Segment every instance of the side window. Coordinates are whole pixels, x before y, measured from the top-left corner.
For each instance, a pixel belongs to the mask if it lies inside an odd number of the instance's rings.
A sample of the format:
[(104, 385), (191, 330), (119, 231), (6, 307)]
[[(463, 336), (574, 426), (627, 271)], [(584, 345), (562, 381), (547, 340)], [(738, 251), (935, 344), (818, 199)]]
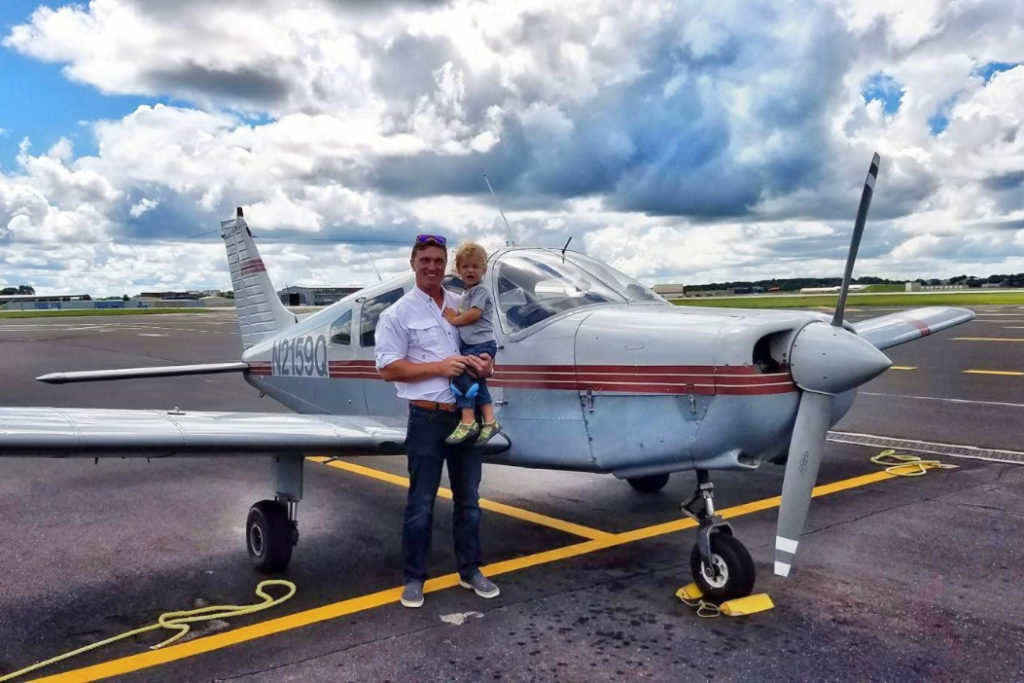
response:
[(332, 325), (330, 332), (330, 344), (338, 344), (347, 345), (351, 344), (352, 310), (346, 310)]
[(464, 284), (457, 274), (449, 274), (442, 280), (442, 285), (445, 289), (454, 293), (461, 294), (465, 288)]
[(383, 311), (398, 300), (404, 294), (403, 290), (399, 288), (377, 296), (364, 302), (362, 308), (360, 322), (360, 346), (365, 347), (371, 347), (375, 345), (374, 333), (380, 316)]

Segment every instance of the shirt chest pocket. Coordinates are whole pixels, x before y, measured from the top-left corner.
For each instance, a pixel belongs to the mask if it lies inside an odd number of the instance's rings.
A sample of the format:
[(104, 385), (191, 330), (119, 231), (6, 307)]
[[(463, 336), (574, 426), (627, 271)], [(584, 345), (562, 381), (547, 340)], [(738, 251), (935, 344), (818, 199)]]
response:
[(444, 352), (443, 339), (443, 332), (438, 322), (432, 319), (411, 320), (408, 324), (412, 344), (423, 349), (429, 350), (439, 354)]

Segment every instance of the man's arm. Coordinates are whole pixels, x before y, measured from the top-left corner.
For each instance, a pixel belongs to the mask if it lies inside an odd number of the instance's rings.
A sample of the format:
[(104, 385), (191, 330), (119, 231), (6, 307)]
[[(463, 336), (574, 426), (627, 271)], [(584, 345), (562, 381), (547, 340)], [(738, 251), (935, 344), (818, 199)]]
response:
[(461, 374), (466, 367), (466, 358), (462, 356), (451, 356), (441, 361), (422, 363), (416, 363), (403, 359), (396, 360), (381, 368), (379, 372), (382, 378), (387, 381), (415, 382), (439, 376), (450, 378), (456, 377)]

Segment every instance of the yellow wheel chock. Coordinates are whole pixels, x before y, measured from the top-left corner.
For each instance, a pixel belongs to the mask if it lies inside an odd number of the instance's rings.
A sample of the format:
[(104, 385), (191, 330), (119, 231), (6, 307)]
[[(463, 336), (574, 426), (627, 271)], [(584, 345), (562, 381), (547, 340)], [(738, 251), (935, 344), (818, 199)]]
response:
[(727, 616), (743, 616), (769, 610), (774, 608), (774, 604), (766, 592), (726, 601), (718, 605), (703, 600), (703, 593), (695, 583), (691, 583), (677, 590), (676, 595), (685, 605), (697, 608), (697, 614), (701, 617), (713, 617), (723, 614)]

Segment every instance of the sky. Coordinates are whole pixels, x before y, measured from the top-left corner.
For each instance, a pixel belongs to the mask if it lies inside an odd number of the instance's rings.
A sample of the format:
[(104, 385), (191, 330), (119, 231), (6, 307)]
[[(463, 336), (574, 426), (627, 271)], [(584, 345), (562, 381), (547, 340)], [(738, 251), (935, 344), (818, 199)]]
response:
[(508, 236), (483, 178), (486, 173), (520, 245), (577, 248), (648, 284), (840, 275), (871, 154), (883, 159), (855, 275), (903, 278), (1024, 273), (1024, 3), (981, 0), (894, 2), (887, 0), (716, 3), (613, 0), (489, 2), (334, 0), (95, 0), (70, 4), (54, 0), (4, 0), (0, 10), (0, 286), (33, 285), (37, 291), (118, 295), (165, 289), (230, 289), (219, 224), (242, 206), (276, 286), (368, 284), (407, 271), (410, 240), (424, 231), (499, 248)]

